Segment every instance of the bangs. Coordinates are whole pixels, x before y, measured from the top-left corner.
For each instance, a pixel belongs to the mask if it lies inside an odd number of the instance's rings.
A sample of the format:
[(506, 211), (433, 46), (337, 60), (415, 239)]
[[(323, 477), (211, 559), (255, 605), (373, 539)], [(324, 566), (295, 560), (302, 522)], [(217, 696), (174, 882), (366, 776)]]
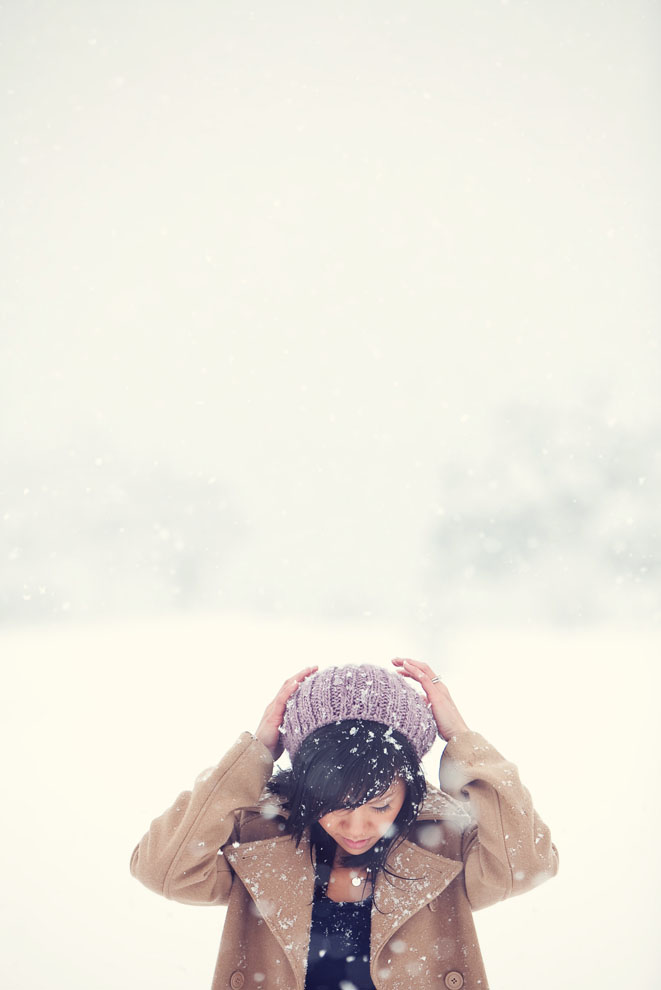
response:
[(343, 720), (322, 727), (305, 739), (294, 760), (293, 771), (301, 787), (301, 798), (316, 819), (341, 808), (353, 809), (384, 794), (399, 776), (408, 784), (412, 781), (414, 770), (406, 756), (405, 747), (398, 738), (399, 733), (381, 723), (367, 720)]

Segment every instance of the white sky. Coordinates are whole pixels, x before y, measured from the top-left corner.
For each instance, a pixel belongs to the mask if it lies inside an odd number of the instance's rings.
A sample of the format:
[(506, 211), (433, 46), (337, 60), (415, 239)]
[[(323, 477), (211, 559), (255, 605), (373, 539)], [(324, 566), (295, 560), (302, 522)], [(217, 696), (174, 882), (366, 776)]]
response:
[[(5, 174), (0, 419), (6, 461), (27, 450), (35, 462), (87, 445), (93, 457), (107, 458), (117, 449), (141, 463), (160, 461), (220, 478), (234, 494), (257, 533), (234, 576), (238, 602), (259, 571), (269, 598), (312, 608), (325, 581), (359, 615), (389, 565), (407, 587), (419, 579), (421, 544), (438, 502), (438, 466), (449, 451), (477, 457), (499, 445), (494, 412), (512, 400), (564, 410), (606, 397), (608, 407), (635, 424), (658, 412), (659, 334), (657, 173), (659, 169), (658, 7), (650, 2), (333, 3), (101, 3), (40, 1), (4, 9)], [(309, 589), (287, 595), (299, 574)]]
[(3, 393), (12, 431), (44, 441), (44, 421), (61, 437), (95, 425), (140, 448), (159, 446), (178, 460), (231, 465), (238, 480), (255, 480), (245, 451), (258, 444), (267, 482), (317, 449), (353, 447), (358, 460), (372, 434), (413, 450), (429, 430), (457, 430), (457, 419), (513, 395), (559, 399), (593, 379), (614, 379), (622, 390), (643, 385), (658, 353), (654, 178), (659, 166), (657, 71), (654, 62), (658, 11), (652, 3), (525, 3), (284, 5), (224, 3), (113, 5), (40, 3), (6, 9), (4, 69), (11, 143), (6, 149), (9, 189), (3, 211), (11, 233), (3, 303), (9, 316)]

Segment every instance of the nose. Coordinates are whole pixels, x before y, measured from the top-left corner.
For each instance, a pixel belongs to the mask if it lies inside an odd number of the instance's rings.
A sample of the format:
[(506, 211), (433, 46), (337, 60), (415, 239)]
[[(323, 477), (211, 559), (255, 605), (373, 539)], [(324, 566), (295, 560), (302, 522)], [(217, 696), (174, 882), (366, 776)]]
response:
[(369, 831), (369, 811), (364, 808), (360, 807), (346, 812), (342, 823), (343, 833), (347, 838), (353, 841), (368, 837)]

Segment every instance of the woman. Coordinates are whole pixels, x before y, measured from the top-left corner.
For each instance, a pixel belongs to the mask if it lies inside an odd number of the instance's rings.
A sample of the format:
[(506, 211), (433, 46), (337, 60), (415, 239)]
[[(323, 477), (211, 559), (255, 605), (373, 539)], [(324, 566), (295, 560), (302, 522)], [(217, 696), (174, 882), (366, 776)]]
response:
[[(286, 682), (266, 710), (254, 735), (245, 731), (218, 765), (204, 772), (151, 826), (131, 856), (131, 874), (156, 893), (186, 903), (228, 905), (212, 989), (313, 990), (428, 990), (435, 988), (486, 990), (488, 986), (472, 919), (472, 911), (532, 888), (558, 871), (558, 853), (513, 765), (464, 722), (444, 684), (424, 662), (396, 658), (394, 673), (375, 666), (309, 667)], [(440, 765), (440, 789), (425, 781), (419, 762), (439, 734), (446, 742)], [(292, 768), (273, 774), (273, 765), (286, 747)], [(424, 694), (406, 681), (417, 681)]]

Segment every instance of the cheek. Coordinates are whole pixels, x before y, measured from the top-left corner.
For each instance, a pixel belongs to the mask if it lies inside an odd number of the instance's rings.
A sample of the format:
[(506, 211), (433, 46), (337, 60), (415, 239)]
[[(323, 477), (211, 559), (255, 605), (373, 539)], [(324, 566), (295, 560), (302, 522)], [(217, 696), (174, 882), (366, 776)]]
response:
[(381, 834), (385, 834), (392, 826), (398, 814), (387, 815), (387, 821), (383, 822), (381, 826)]
[(379, 823), (379, 834), (382, 836), (386, 834), (392, 827), (404, 804), (403, 798), (402, 801), (395, 804), (389, 813), (378, 816), (381, 820)]
[(370, 825), (369, 830), (371, 834), (383, 837), (390, 828), (393, 820), (397, 815), (385, 814), (375, 814), (371, 819), (369, 825)]
[(331, 814), (322, 817), (318, 823), (324, 830), (332, 834), (335, 831), (337, 822), (335, 817)]

